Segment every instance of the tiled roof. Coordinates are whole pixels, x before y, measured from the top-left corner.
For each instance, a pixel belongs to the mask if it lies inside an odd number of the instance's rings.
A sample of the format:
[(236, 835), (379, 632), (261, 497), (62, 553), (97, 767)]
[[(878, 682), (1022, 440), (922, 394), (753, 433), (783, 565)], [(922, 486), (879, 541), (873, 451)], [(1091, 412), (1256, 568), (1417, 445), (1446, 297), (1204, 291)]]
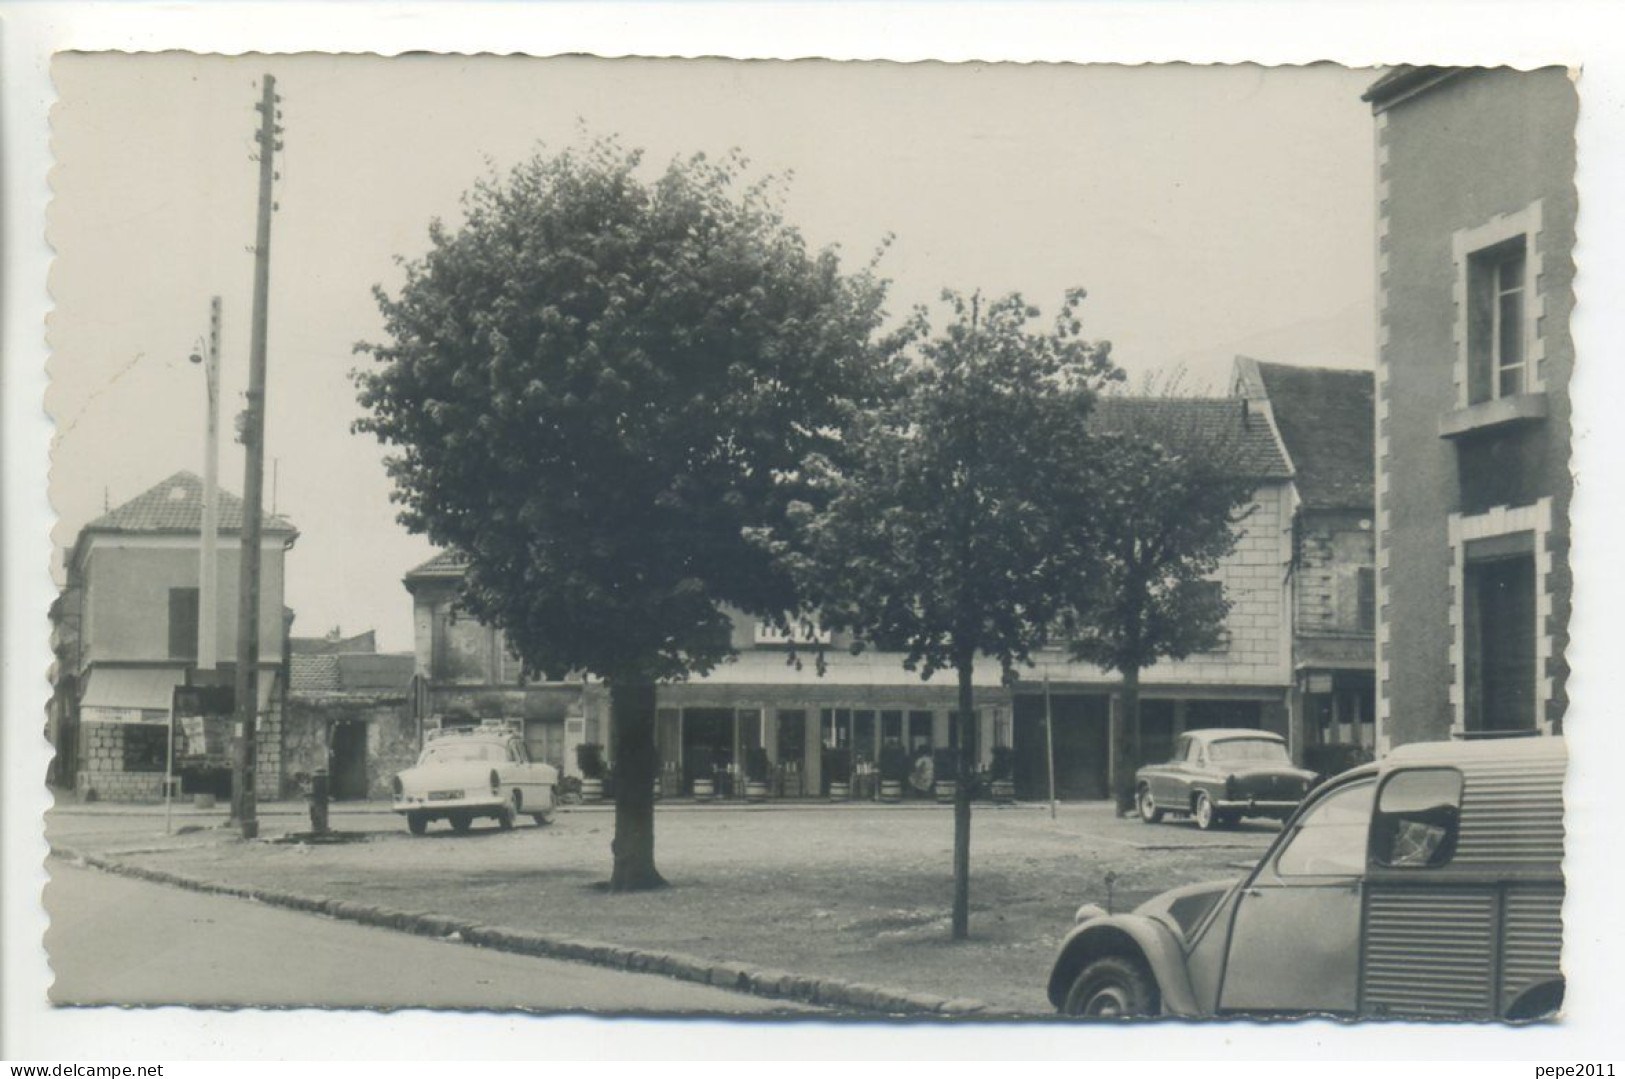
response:
[(1371, 371), (1320, 368), (1259, 362), (1256, 366), (1277, 425), (1295, 471), (1298, 491), (1306, 508), (1369, 509), (1374, 506), (1374, 377)]
[(1135, 426), (1152, 432), (1162, 430), (1177, 438), (1189, 437), (1209, 445), (1226, 447), (1234, 456), (1236, 474), (1259, 480), (1286, 480), (1293, 475), (1267, 418), (1257, 411), (1248, 409), (1245, 401), (1233, 398), (1198, 398), (1105, 396), (1097, 400), (1090, 423), (1106, 429)]
[[(202, 524), (203, 488), (201, 478), (183, 469), (155, 486), (92, 521), (85, 527), (86, 531), (157, 533), (200, 533)], [(241, 532), (244, 520), (243, 501), (238, 496), (220, 487), (218, 493), (218, 523), (221, 534)], [(298, 534), (291, 522), (281, 516), (264, 514), (261, 519), (263, 533)]]
[(289, 643), (291, 651), (296, 654), (317, 655), (345, 653), (376, 653), (376, 642), (375, 631), (368, 630), (350, 637), (325, 636), (321, 637), (310, 637), (290, 636)]
[(334, 655), (338, 663), (340, 684), (345, 692), (362, 693), (404, 693), (410, 686), (415, 668), (415, 656), (410, 653), (357, 653)]
[(296, 654), (291, 655), (290, 674), (290, 691), (296, 695), (345, 694), (375, 696), (404, 694), (409, 689), (414, 671), (414, 658), (410, 653)]
[(338, 657), (334, 655), (315, 655), (295, 653), (291, 656), (290, 669), (290, 689), (293, 694), (310, 693), (328, 693), (343, 691), (340, 680)]
[(468, 566), (466, 560), (458, 551), (444, 551), (410, 570), (406, 575), (407, 580), (431, 577), (441, 577), (460, 578)]

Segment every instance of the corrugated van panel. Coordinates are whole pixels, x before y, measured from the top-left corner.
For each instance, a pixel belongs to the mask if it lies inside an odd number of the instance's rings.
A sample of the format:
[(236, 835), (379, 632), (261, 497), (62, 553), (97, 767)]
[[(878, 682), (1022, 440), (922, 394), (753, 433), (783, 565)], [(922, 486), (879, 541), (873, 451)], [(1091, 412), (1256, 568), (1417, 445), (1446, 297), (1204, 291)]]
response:
[(1460, 832), (1453, 864), (1463, 866), (1492, 864), (1561, 865), (1564, 836), (1562, 791), (1566, 762), (1560, 758), (1526, 760), (1515, 764), (1475, 765), (1464, 769), (1465, 777)]
[(1508, 888), (1504, 916), (1505, 949), (1500, 999), (1503, 1013), (1519, 994), (1533, 986), (1559, 977), (1562, 939), (1562, 906), (1565, 889), (1560, 885), (1516, 885)]
[(1373, 886), (1368, 896), (1363, 978), (1362, 1011), (1370, 1015), (1450, 1018), (1487, 1016), (1494, 1009), (1494, 946), (1496, 899), (1493, 887), (1450, 889)]

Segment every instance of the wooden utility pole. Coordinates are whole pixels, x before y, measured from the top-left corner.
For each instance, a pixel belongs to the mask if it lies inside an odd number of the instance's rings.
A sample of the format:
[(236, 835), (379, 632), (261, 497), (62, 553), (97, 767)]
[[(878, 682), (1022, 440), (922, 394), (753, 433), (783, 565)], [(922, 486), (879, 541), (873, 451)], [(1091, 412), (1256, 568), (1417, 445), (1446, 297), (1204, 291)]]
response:
[(274, 76), (264, 76), (262, 98), (257, 107), (261, 114), (257, 156), (260, 166), (248, 391), (243, 434), (246, 453), (243, 518), (241, 536), (236, 686), (237, 738), (233, 791), (233, 813), (244, 839), (257, 838), (259, 828), (256, 799), (260, 584), (268, 308), (271, 220), (273, 210), (274, 158), (281, 147)]

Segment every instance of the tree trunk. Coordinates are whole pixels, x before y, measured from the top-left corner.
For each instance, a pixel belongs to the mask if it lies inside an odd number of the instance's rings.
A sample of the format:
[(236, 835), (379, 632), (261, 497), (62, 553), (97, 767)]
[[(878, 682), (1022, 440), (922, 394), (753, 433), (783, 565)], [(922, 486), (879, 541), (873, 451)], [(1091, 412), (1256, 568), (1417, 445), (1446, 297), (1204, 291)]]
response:
[(654, 858), (654, 783), (658, 764), (655, 734), (656, 688), (647, 681), (610, 682), (611, 718), (614, 736), (615, 802), (615, 831), (612, 843), (613, 867), (610, 886), (612, 892), (642, 891), (663, 887), (667, 883), (656, 868)]
[(973, 659), (963, 656), (957, 665), (958, 683), (958, 710), (955, 720), (958, 732), (959, 763), (954, 806), (952, 939), (964, 940), (969, 938), (969, 870), (972, 784), (975, 760), (974, 753), (975, 721), (972, 683)]
[(1140, 723), (1140, 671), (1138, 667), (1126, 667), (1123, 674), (1117, 729), (1113, 731), (1114, 759), (1114, 797), (1118, 813), (1122, 815), (1133, 811), (1135, 774), (1139, 765)]

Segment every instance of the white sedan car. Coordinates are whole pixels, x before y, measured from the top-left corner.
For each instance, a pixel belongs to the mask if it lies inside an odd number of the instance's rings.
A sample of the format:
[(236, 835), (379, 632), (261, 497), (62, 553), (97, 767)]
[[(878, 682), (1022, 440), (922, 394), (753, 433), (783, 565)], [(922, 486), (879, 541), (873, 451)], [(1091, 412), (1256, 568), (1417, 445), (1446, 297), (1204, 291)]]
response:
[(548, 764), (531, 760), (523, 738), (512, 725), (487, 723), (471, 728), (446, 728), (430, 732), (416, 766), (396, 774), (393, 783), (393, 811), (405, 815), (412, 835), (423, 835), (431, 820), (446, 819), (457, 833), (467, 832), (476, 817), (494, 818), (504, 831), (512, 828), (521, 814), (530, 815), (539, 825), (551, 822), (556, 802), (557, 770)]

